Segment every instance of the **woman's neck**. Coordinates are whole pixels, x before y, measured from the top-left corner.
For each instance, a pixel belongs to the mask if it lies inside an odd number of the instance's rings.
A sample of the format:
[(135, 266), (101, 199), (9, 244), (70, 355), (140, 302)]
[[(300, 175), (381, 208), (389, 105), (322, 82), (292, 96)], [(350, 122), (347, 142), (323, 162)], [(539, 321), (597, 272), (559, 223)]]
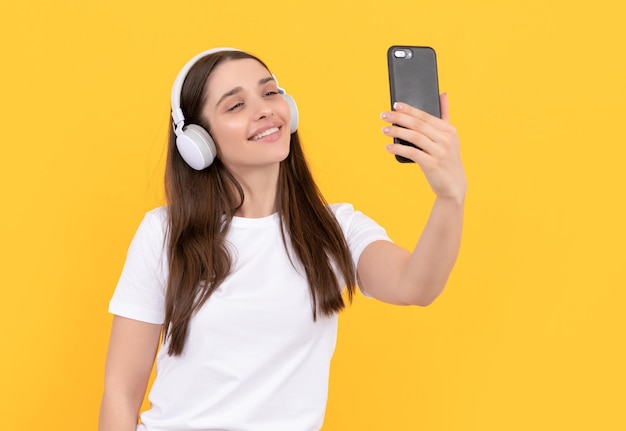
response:
[(277, 165), (275, 169), (258, 169), (244, 173), (234, 173), (235, 177), (243, 189), (244, 195), (244, 200), (242, 205), (237, 211), (235, 215), (240, 217), (253, 218), (259, 218), (268, 216), (272, 214), (276, 211), (276, 202), (278, 178), (279, 169)]

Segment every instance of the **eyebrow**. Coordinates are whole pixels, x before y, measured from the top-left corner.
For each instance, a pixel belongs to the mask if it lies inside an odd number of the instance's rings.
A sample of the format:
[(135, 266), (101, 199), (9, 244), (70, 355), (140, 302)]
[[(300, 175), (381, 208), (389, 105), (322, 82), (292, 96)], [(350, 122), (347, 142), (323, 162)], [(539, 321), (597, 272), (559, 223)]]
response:
[[(216, 106), (219, 106), (225, 98), (232, 96), (243, 90), (242, 86), (238, 86), (223, 94), (220, 98), (216, 104)], [(271, 81), (275, 81), (274, 76), (270, 76), (259, 80), (258, 85), (261, 86)]]

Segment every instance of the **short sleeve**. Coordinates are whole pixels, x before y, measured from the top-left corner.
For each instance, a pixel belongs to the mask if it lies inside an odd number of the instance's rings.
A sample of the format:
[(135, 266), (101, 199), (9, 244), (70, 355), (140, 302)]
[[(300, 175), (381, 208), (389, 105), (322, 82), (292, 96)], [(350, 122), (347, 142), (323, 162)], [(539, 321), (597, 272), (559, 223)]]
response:
[(129, 247), (125, 263), (115, 291), (109, 305), (109, 312), (116, 315), (153, 324), (162, 324), (164, 320), (164, 309), (165, 285), (167, 278), (167, 265), (165, 248), (166, 214), (165, 208), (161, 207), (147, 213), (138, 228)]
[(356, 267), (361, 254), (366, 247), (373, 242), (380, 240), (391, 241), (384, 228), (379, 225), (372, 219), (361, 212), (356, 210), (349, 204), (343, 203), (341, 204), (332, 204), (331, 208), (345, 236), (355, 267)]

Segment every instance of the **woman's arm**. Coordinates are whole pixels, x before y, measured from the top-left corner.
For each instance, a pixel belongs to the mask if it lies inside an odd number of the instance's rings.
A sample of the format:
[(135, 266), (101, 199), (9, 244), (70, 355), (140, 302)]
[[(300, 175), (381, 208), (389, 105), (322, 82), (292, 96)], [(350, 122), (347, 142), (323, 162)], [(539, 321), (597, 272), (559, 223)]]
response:
[(114, 316), (106, 363), (105, 372), (104, 392), (100, 409), (99, 426), (99, 431), (135, 431), (137, 425), (139, 412), (145, 393), (160, 339), (161, 325), (146, 323), (118, 316)]
[(412, 253), (394, 244), (383, 241), (373, 242), (363, 252), (359, 260), (357, 270), (361, 289), (373, 297), (389, 303), (405, 305), (428, 305), (442, 292), (456, 260), (460, 246), (463, 219), (465, 195), (467, 186), (463, 166), (461, 161), (459, 140), (455, 129), (449, 122), (447, 94), (441, 96), (442, 119), (437, 118), (405, 104), (397, 103), (394, 111), (382, 113), (381, 117), (392, 125), (383, 127), (383, 132), (386, 136), (401, 138), (418, 146), (421, 150), (407, 146), (396, 144), (386, 147), (390, 153), (411, 159), (419, 165), (436, 196), (429, 219)]

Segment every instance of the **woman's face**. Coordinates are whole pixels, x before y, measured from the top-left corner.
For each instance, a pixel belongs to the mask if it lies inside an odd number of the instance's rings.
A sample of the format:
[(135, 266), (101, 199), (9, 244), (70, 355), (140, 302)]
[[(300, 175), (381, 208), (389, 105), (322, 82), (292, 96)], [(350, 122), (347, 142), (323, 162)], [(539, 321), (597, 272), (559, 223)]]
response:
[(203, 109), (203, 115), (210, 125), (210, 132), (217, 146), (218, 156), (225, 165), (234, 172), (244, 173), (248, 170), (262, 167), (273, 166), (277, 167), (279, 162), (285, 159), (289, 153), (290, 141), (290, 110), (288, 104), (278, 92), (277, 83), (265, 67), (254, 59), (237, 59), (224, 62), (217, 66), (208, 78), (207, 95), (206, 103)]

